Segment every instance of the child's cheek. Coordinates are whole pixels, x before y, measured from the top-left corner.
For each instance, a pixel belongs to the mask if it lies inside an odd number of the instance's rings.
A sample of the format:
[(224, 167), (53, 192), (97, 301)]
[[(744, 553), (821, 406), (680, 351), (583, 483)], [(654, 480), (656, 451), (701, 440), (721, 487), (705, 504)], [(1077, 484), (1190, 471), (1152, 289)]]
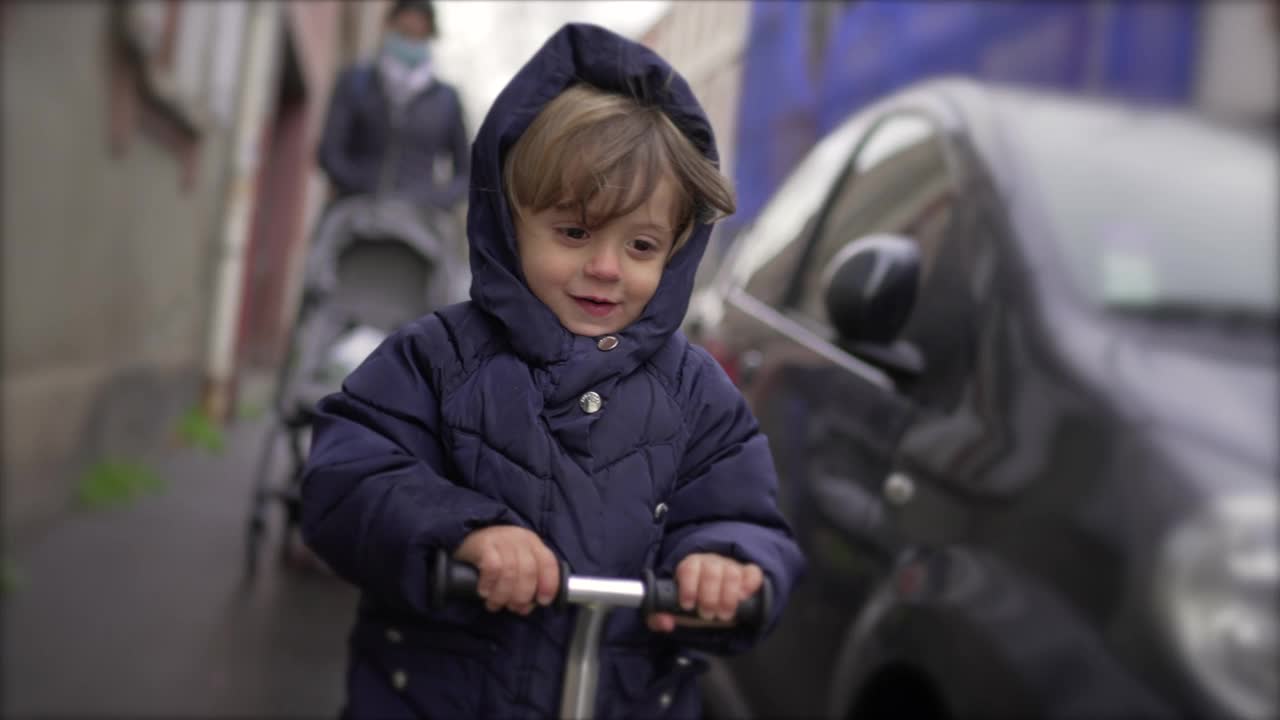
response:
[(642, 304), (646, 304), (651, 300), (660, 284), (664, 268), (664, 264), (656, 262), (650, 262), (644, 273), (641, 277), (636, 289), (637, 293), (637, 299), (642, 301)]

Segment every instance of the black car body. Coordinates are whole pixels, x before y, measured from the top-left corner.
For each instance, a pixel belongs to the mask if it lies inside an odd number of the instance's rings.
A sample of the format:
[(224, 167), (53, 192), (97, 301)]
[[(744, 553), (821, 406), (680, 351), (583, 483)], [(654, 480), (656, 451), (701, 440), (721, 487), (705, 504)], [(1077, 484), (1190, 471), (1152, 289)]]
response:
[(811, 562), (779, 630), (758, 651), (718, 667), (710, 679), (712, 704), (733, 715), (825, 717), (1276, 717), (1277, 711), (1277, 370), (1276, 149), (1272, 139), (1181, 114), (944, 78), (909, 88), (855, 115), (818, 144), (734, 245), (709, 286), (694, 297), (686, 330), (715, 354), (746, 395), (773, 448), (783, 505)]

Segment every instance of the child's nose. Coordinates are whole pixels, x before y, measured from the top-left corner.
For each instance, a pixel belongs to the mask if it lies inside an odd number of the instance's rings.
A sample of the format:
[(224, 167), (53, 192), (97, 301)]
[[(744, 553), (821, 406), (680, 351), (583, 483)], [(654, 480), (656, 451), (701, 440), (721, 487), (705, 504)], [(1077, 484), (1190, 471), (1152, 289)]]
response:
[(605, 246), (595, 251), (587, 263), (585, 270), (586, 274), (597, 279), (611, 281), (617, 280), (620, 276), (620, 258), (616, 248)]

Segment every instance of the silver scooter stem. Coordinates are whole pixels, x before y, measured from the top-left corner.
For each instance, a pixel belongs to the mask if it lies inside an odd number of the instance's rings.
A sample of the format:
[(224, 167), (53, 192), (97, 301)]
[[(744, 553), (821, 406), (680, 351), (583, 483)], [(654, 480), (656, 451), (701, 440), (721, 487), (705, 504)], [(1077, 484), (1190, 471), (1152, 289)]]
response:
[(578, 608), (576, 622), (569, 652), (559, 715), (562, 720), (589, 720), (593, 716), (599, 669), (598, 650), (604, 623), (612, 608), (600, 605), (587, 605)]
[(589, 720), (593, 717), (599, 670), (598, 650), (606, 619), (614, 607), (641, 607), (645, 597), (645, 585), (637, 581), (571, 576), (567, 584), (567, 601), (579, 606), (568, 657), (560, 713), (562, 720)]

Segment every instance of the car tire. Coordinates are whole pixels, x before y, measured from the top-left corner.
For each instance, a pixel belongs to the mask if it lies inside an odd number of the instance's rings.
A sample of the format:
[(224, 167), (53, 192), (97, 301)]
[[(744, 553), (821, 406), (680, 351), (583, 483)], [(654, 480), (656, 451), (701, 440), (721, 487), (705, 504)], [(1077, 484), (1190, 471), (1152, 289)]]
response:
[(851, 720), (874, 720), (878, 718), (911, 718), (915, 720), (952, 720), (946, 704), (936, 686), (923, 672), (906, 665), (892, 665), (877, 671), (857, 694), (852, 710), (847, 717)]

